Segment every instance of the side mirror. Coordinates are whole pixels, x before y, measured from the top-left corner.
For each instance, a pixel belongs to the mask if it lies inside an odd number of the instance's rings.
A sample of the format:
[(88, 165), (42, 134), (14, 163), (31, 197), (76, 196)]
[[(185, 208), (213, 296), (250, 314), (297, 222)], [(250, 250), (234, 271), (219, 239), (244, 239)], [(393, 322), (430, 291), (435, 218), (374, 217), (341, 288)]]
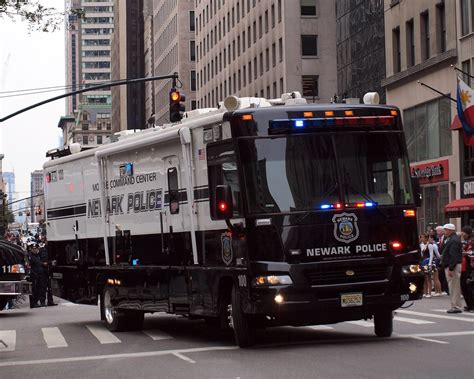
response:
[(232, 218), (233, 214), (233, 204), (232, 193), (231, 189), (229, 185), (218, 185), (215, 187), (214, 204), (215, 210), (215, 214), (218, 219), (228, 219)]
[(417, 208), (422, 206), (422, 194), (421, 187), (417, 178), (413, 178), (411, 179), (412, 183), (412, 187), (414, 195), (414, 202)]

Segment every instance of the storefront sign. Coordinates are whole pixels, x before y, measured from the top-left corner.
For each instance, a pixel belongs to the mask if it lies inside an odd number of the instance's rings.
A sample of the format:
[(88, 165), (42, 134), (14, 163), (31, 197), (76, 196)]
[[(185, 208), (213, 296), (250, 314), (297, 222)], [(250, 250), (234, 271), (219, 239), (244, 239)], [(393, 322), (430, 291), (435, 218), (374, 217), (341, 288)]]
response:
[(414, 178), (419, 179), (420, 184), (426, 184), (439, 182), (443, 181), (447, 181), (449, 178), (449, 160), (443, 160), (420, 165), (411, 165), (411, 176)]
[(466, 180), (462, 182), (462, 186), (461, 191), (462, 189), (462, 196), (460, 197), (465, 198), (474, 197), (474, 180)]

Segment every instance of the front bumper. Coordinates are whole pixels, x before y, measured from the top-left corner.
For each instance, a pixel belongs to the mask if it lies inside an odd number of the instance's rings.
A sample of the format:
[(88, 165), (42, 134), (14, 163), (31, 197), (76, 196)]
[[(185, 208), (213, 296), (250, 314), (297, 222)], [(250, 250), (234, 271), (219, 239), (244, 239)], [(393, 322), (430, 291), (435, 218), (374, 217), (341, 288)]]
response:
[(10, 296), (27, 295), (31, 294), (31, 283), (25, 280), (19, 281), (0, 281), (0, 296)]
[[(293, 325), (325, 324), (370, 318), (379, 311), (389, 309), (394, 310), (400, 307), (404, 302), (422, 299), (424, 277), (423, 273), (407, 274), (403, 273), (400, 266), (387, 267), (387, 277), (379, 280), (370, 280), (347, 283), (337, 283), (312, 285), (300, 279), (291, 266), (289, 272), (293, 272), (294, 283), (290, 285), (261, 288), (250, 287), (246, 290), (241, 287), (244, 313), (254, 315), (261, 315), (273, 320), (276, 324)], [(355, 294), (362, 300), (361, 304), (349, 306), (342, 306), (342, 295)], [(279, 294), (279, 302), (274, 298)]]

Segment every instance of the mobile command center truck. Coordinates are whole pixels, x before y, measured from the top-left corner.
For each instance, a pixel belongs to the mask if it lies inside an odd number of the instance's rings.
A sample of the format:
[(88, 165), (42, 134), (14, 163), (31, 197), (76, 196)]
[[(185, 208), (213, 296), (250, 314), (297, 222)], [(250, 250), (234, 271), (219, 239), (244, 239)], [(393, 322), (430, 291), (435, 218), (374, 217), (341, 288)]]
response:
[(44, 164), (46, 213), (50, 255), (57, 265), (53, 267), (53, 285), (58, 296), (77, 303), (100, 304), (100, 316), (111, 331), (141, 328), (146, 312), (166, 312), (219, 321), (221, 326), (233, 328), (238, 346), (245, 347), (256, 343), (256, 328), (277, 325), (311, 325), (374, 318), (375, 334), (382, 337), (392, 335), (393, 311), (408, 301), (421, 299), (423, 278), (419, 262), (416, 219), (416, 192), (410, 177), (406, 145), (398, 109), (389, 106), (336, 104), (322, 105), (309, 104), (296, 92), (275, 100), (228, 97), (221, 108), (189, 111), (182, 122), (151, 128), (100, 147), (52, 159)]

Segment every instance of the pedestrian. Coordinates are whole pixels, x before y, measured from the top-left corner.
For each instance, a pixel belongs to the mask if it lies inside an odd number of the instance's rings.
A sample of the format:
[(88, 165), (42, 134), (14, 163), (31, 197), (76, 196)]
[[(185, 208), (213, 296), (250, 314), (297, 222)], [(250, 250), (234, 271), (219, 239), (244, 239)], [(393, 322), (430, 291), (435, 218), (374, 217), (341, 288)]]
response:
[(439, 279), (439, 275), (441, 260), (441, 256), (439, 252), (438, 247), (434, 240), (432, 236), (429, 236), (428, 241), (429, 248), (432, 249), (432, 254), (430, 253), (431, 260), (430, 263), (432, 267), (432, 278), (434, 286), (434, 290), (435, 292), (433, 296), (441, 296), (442, 292), (442, 287)]
[(460, 281), (461, 271), (462, 249), (462, 244), (460, 239), (456, 232), (455, 224), (448, 223), (443, 226), (445, 236), (442, 253), (442, 263), (448, 283), (451, 300), (451, 307), (446, 313), (462, 313), (462, 309)]
[(464, 226), (461, 234), (466, 243), (463, 247), (461, 269), (461, 274), (460, 281), (462, 294), (466, 305), (464, 308), (464, 310), (469, 312), (474, 310), (474, 301), (472, 292), (470, 284), (468, 282), (471, 276), (471, 262), (470, 258), (472, 254), (472, 245), (471, 240), (474, 240), (472, 236), (472, 229), (468, 226)]
[[(39, 251), (39, 245), (35, 243), (30, 245), (29, 264), (30, 262), (30, 273), (32, 284), (32, 296), (30, 296), (30, 308), (36, 308), (42, 306), (46, 306), (46, 287), (44, 277), (44, 268)], [(41, 303), (38, 306), (38, 300)]]
[(51, 263), (49, 259), (47, 248), (47, 242), (46, 238), (42, 238), (43, 242), (40, 246), (40, 255), (43, 267), (44, 282), (46, 287), (46, 292), (47, 306), (56, 306), (57, 304), (53, 302), (53, 297), (51, 285), (50, 268)]
[[(435, 230), (436, 230), (436, 236), (435, 241), (438, 247), (438, 251), (442, 254), (442, 250), (444, 245), (445, 239), (444, 231), (443, 226), (437, 226)], [(439, 271), (439, 279), (443, 293), (449, 295), (449, 288), (445, 274), (445, 272), (443, 268), (442, 267)]]

